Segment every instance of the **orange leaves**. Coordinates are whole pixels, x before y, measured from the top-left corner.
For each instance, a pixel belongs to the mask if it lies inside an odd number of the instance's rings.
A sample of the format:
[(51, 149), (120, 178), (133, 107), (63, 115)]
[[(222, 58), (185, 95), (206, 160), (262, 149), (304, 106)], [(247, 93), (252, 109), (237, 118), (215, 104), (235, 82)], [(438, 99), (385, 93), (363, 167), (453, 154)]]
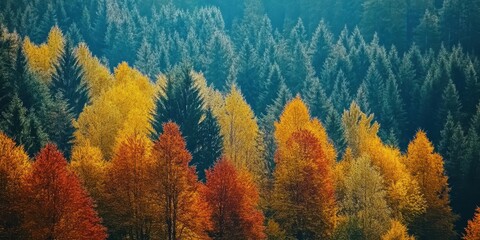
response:
[[(272, 206), (276, 212), (276, 218), (278, 222), (286, 231), (288, 235), (303, 238), (327, 238), (331, 236), (336, 223), (336, 205), (334, 193), (333, 170), (332, 163), (326, 158), (319, 140), (314, 134), (307, 130), (299, 130), (294, 132), (284, 145), (280, 145), (276, 158), (277, 166), (275, 170), (274, 195)], [(303, 219), (312, 219), (307, 222)]]
[(419, 184), (420, 189), (426, 201), (426, 213), (417, 219), (412, 229), (415, 234), (421, 238), (428, 236), (434, 238), (453, 237), (454, 227), (454, 217), (450, 206), (449, 193), (449, 189), (444, 169), (443, 159), (439, 154), (435, 153), (433, 145), (428, 139), (425, 132), (419, 130), (414, 139), (409, 143), (407, 153), (404, 158), (405, 164), (412, 175)]
[(194, 167), (187, 166), (191, 159), (191, 155), (186, 149), (186, 144), (181, 135), (179, 128), (176, 124), (171, 122), (163, 124), (163, 132), (155, 143), (152, 154), (155, 162), (153, 169), (156, 178), (155, 185), (158, 196), (159, 203), (163, 210), (161, 217), (161, 222), (165, 224), (165, 235), (161, 238), (170, 240), (177, 239), (203, 239), (208, 238), (207, 231), (211, 229), (212, 225), (210, 219), (210, 211), (204, 198), (200, 193), (203, 186), (197, 179)]
[(248, 172), (236, 169), (232, 163), (223, 158), (216, 163), (215, 167), (211, 170), (207, 171), (207, 181), (205, 193), (206, 198), (212, 211), (212, 219), (214, 226), (210, 235), (216, 239), (265, 239), (263, 223), (264, 219), (263, 213), (258, 209), (259, 197), (258, 190), (251, 176)]
[(280, 117), (279, 121), (274, 123), (275, 127), (275, 137), (278, 149), (281, 150), (291, 136), (293, 132), (303, 129), (308, 130), (318, 139), (320, 144), (327, 159), (333, 164), (336, 157), (336, 153), (334, 147), (329, 141), (326, 131), (318, 119), (315, 118), (311, 119), (308, 109), (304, 102), (298, 96), (284, 106), (284, 110)]
[(6, 136), (4, 133), (0, 132), (0, 239), (13, 239), (20, 236), (22, 232), (20, 228), (22, 207), (21, 202), (23, 198), (22, 194), (22, 190), (24, 183), (24, 175), (29, 172), (30, 166), (27, 155), (21, 147), (16, 146), (15, 142)]
[(463, 240), (476, 240), (480, 239), (480, 208), (478, 207), (477, 206), (475, 214), (473, 219), (468, 221), (468, 224), (465, 230), (466, 232), (464, 236), (463, 235)]
[(160, 230), (153, 224), (158, 222), (157, 217), (159, 213), (158, 207), (155, 203), (154, 189), (151, 183), (155, 180), (150, 170), (153, 166), (153, 162), (150, 153), (150, 143), (137, 135), (131, 135), (122, 142), (110, 163), (107, 169), (104, 202), (107, 219), (106, 223), (112, 232), (117, 232), (125, 234), (117, 237), (138, 239), (155, 234), (159, 234)]
[(26, 195), (27, 199), (25, 229), (29, 230), (32, 239), (105, 239), (106, 235), (105, 228), (100, 224), (100, 219), (93, 208), (93, 203), (81, 185), (76, 175), (67, 169), (67, 162), (54, 145), (48, 144), (37, 156), (35, 161), (32, 165), (32, 171), (26, 177)]

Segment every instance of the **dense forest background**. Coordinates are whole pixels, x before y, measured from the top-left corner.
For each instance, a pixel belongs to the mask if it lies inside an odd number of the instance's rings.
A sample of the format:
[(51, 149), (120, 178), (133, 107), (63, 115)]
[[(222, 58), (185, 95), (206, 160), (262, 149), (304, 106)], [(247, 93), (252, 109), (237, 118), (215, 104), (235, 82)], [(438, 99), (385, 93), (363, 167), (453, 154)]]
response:
[[(124, 81), (117, 79), (146, 78), (138, 87), (149, 97), (159, 88), (163, 95), (155, 99), (154, 109), (143, 109), (136, 114), (153, 113), (151, 135), (156, 138), (165, 132), (162, 125), (164, 121), (176, 119), (197, 169), (208, 169), (221, 154), (229, 151), (225, 133), (219, 128), (225, 125), (215, 103), (218, 94), (234, 99), (239, 90), (252, 111), (250, 119), (255, 119), (258, 148), (269, 179), (274, 175), (278, 141), (273, 123), (279, 121), (285, 105), (298, 95), (303, 99), (312, 117), (319, 119), (336, 151), (336, 161), (348, 158), (353, 142), (346, 126), (346, 110), (354, 111), (357, 105), (366, 116), (373, 114), (371, 121), (379, 123), (378, 137), (385, 145), (406, 154), (418, 130), (422, 129), (442, 156), (450, 190), (451, 207), (456, 215), (455, 230), (460, 234), (480, 203), (480, 63), (480, 0), (442, 0), (353, 0), (233, 0), (229, 1), (161, 0), (5, 0), (0, 2), (0, 22), (3, 26), (1, 52), (3, 79), (21, 79), (11, 86), (2, 85), (0, 100), (0, 129), (24, 147), (32, 158), (48, 142), (56, 143), (67, 159), (73, 158), (72, 146), (88, 139), (107, 159), (115, 155), (116, 148), (105, 143), (123, 127), (97, 128), (110, 134), (93, 136), (91, 124), (108, 108), (107, 98), (127, 98), (147, 107), (150, 101), (128, 92), (130, 85), (121, 86), (127, 91), (108, 91), (107, 85), (94, 81)], [(185, 110), (169, 100), (183, 96), (178, 89), (190, 89), (195, 94), (206, 91), (202, 100), (185, 97)], [(42, 46), (46, 49), (60, 47), (58, 64), (53, 64), (52, 53), (42, 52)], [(203, 76), (206, 83), (197, 89), (191, 85)], [(197, 148), (202, 141), (213, 147)], [(420, 234), (408, 226), (421, 239), (431, 239)], [(171, 83), (170, 79), (186, 79), (179, 83)], [(200, 105), (203, 110), (197, 115), (188, 113), (197, 111)], [(115, 107), (133, 107), (123, 102)], [(137, 121), (132, 117), (125, 121), (132, 124)], [(110, 122), (106, 118), (100, 125), (107, 126)], [(200, 179), (205, 179), (205, 173), (198, 171)], [(207, 133), (217, 132), (218, 140)], [(136, 76), (130, 66), (142, 73)], [(62, 79), (73, 78), (72, 82), (66, 83)]]

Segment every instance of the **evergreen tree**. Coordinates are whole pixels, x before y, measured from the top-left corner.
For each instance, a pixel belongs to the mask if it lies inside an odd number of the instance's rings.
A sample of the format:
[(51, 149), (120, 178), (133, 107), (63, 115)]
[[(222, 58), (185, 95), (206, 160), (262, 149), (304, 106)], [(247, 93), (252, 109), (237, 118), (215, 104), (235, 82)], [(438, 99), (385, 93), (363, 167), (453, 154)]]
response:
[(445, 169), (448, 176), (449, 176), (448, 181), (452, 189), (451, 196), (452, 194), (452, 206), (454, 211), (460, 213), (460, 216), (464, 214), (464, 199), (462, 194), (465, 190), (465, 186), (462, 184), (465, 174), (463, 166), (465, 166), (467, 154), (467, 143), (461, 126), (458, 121), (455, 121), (451, 114), (448, 114), (446, 122), (441, 134), (441, 139), (439, 147), (440, 152), (445, 159)]
[(83, 109), (89, 102), (89, 90), (85, 82), (83, 75), (83, 71), (74, 53), (69, 41), (67, 41), (59, 62), (55, 67), (55, 73), (53, 74), (50, 88), (53, 95), (61, 93), (66, 102), (68, 107), (75, 119), (79, 116)]
[(138, 69), (144, 74), (149, 77), (150, 80), (153, 81), (155, 80), (160, 71), (158, 64), (158, 56), (154, 50), (153, 51), (151, 44), (146, 40), (148, 39), (144, 38), (140, 47), (138, 51), (137, 52), (135, 66)]
[(199, 142), (200, 148), (197, 155), (197, 162), (196, 166), (199, 179), (204, 180), (205, 178), (205, 170), (206, 170), (213, 166), (215, 161), (219, 159), (222, 153), (223, 146), (223, 138), (220, 133), (220, 126), (217, 119), (213, 114), (211, 108), (208, 108), (205, 112), (205, 117), (200, 124), (200, 128), (199, 132), (200, 138)]
[(73, 116), (71, 112), (67, 103), (61, 93), (57, 93), (53, 98), (48, 108), (49, 113), (46, 117), (46, 120), (49, 124), (45, 126), (45, 130), (48, 134), (49, 140), (57, 145), (59, 150), (61, 150), (67, 159), (69, 159), (74, 138), (73, 134), (75, 130), (73, 123)]
[(14, 140), (17, 144), (22, 145), (27, 149), (30, 149), (31, 139), (29, 128), (29, 121), (27, 117), (26, 109), (24, 107), (22, 101), (15, 94), (12, 100), (6, 110), (2, 112), (2, 116), (1, 117), (2, 121), (0, 122), (1, 130)]
[[(205, 103), (203, 97), (201, 96), (199, 87), (194, 79), (191, 67), (186, 64), (173, 70), (167, 78), (167, 83), (156, 101), (156, 108), (153, 115), (152, 124), (153, 129), (152, 138), (156, 139), (163, 131), (162, 127), (164, 123), (171, 121), (175, 122), (179, 126), (187, 145), (187, 148), (192, 155), (192, 160), (190, 164), (197, 166), (197, 171), (204, 178), (204, 170), (209, 168), (218, 157), (221, 148), (218, 143), (219, 139), (218, 125), (212, 115), (208, 117), (209, 113), (204, 110)], [(209, 153), (206, 151), (213, 151)]]
[(285, 105), (292, 99), (292, 95), (286, 85), (282, 82), (275, 98), (272, 104), (268, 105), (266, 109), (266, 113), (260, 118), (259, 123), (263, 138), (263, 142), (265, 145), (265, 149), (264, 154), (266, 159), (267, 167), (271, 174), (275, 168), (274, 157), (276, 149), (276, 145), (274, 137), (274, 122), (278, 121), (279, 117), (281, 114)]
[(241, 88), (247, 102), (252, 104), (257, 109), (256, 103), (258, 103), (260, 90), (261, 90), (261, 82), (262, 77), (260, 71), (261, 65), (266, 63), (260, 63), (259, 58), (257, 52), (249, 42), (248, 40), (245, 40), (239, 54), (238, 70), (236, 79), (238, 84)]

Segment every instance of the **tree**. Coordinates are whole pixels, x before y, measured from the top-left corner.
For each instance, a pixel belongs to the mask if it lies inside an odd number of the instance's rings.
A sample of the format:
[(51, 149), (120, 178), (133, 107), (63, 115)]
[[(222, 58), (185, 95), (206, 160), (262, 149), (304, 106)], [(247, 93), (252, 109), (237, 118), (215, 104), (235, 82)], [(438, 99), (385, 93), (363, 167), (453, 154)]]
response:
[(75, 51), (75, 55), (78, 60), (79, 64), (83, 70), (83, 77), (89, 91), (88, 91), (92, 102), (111, 87), (113, 86), (114, 80), (108, 68), (103, 65), (97, 57), (93, 56), (85, 43), (80, 43)]
[(390, 228), (386, 233), (382, 235), (381, 239), (384, 240), (415, 240), (415, 237), (408, 235), (407, 228), (400, 222), (392, 219)]
[(222, 153), (223, 147), (223, 138), (221, 134), (220, 135), (221, 128), (216, 117), (214, 116), (211, 108), (208, 108), (205, 113), (205, 117), (200, 125), (200, 138), (199, 142), (203, 144), (197, 155), (198, 161), (196, 165), (199, 179), (205, 179), (205, 170), (209, 168), (214, 165), (214, 161), (220, 157)]
[(183, 238), (207, 238), (207, 231), (211, 230), (212, 224), (210, 218), (211, 214), (206, 201), (201, 194), (201, 190), (204, 186), (197, 180), (194, 167), (190, 167), (188, 163), (192, 160), (191, 154), (187, 151), (185, 141), (182, 137), (178, 126), (171, 122), (163, 124), (163, 131), (154, 145), (152, 155), (154, 159), (153, 173), (156, 178), (153, 184), (155, 188), (157, 202), (163, 211), (157, 217), (165, 230), (160, 238), (171, 240)]
[(343, 191), (344, 197), (340, 202), (340, 212), (355, 222), (361, 230), (363, 236), (369, 239), (380, 239), (381, 236), (388, 231), (388, 227), (385, 223), (390, 220), (391, 212), (386, 200), (387, 196), (384, 180), (380, 173), (378, 168), (374, 166), (369, 158), (364, 156), (354, 160), (350, 164), (349, 170), (346, 174), (344, 182), (344, 187)]
[(427, 138), (426, 133), (422, 131), (418, 131), (415, 137), (408, 146), (405, 160), (405, 164), (412, 175), (418, 181), (421, 192), (426, 200), (426, 212), (418, 217), (414, 222), (411, 229), (416, 235), (422, 239), (434, 239), (445, 238), (449, 239), (455, 236), (454, 226), (454, 222), (456, 218), (450, 207), (449, 192), (449, 188), (443, 165), (444, 165), (442, 157), (438, 154), (434, 152), (433, 144)]
[(260, 146), (258, 142), (260, 138), (259, 128), (254, 113), (243, 97), (241, 93), (233, 83), (230, 90), (230, 91), (224, 99), (225, 104), (219, 116), (219, 121), (221, 128), (221, 134), (223, 137), (223, 141), (224, 155), (228, 160), (233, 162), (236, 167), (240, 169), (244, 168), (249, 170), (254, 176), (257, 183), (265, 173), (266, 167), (261, 157)]
[(81, 239), (107, 239), (106, 229), (101, 225), (101, 221), (94, 209), (92, 199), (88, 197), (87, 193), (82, 187), (76, 175), (67, 169), (67, 163), (65, 159), (53, 144), (47, 144), (36, 157), (31, 172), (26, 175), (26, 203), (25, 222), (24, 226), (31, 238), (40, 239), (66, 239), (70, 238)]
[(158, 219), (159, 207), (155, 202), (154, 188), (152, 183), (154, 180), (151, 170), (154, 163), (151, 157), (151, 148), (150, 143), (147, 138), (139, 135), (131, 135), (121, 142), (117, 148), (114, 156), (106, 170), (105, 181), (107, 183), (105, 186), (104, 202), (106, 210), (105, 217), (105, 222), (112, 236), (117, 238), (150, 239), (154, 236), (161, 233), (161, 229), (158, 229)]
[(332, 163), (327, 157), (319, 139), (309, 130), (300, 129), (293, 132), (285, 144), (279, 144), (275, 159), (276, 165), (274, 176), (274, 184), (272, 208), (276, 211), (274, 216), (277, 221), (286, 231), (288, 236), (300, 239), (309, 239), (328, 238), (332, 236), (337, 221), (336, 216), (337, 207), (335, 199), (334, 180)]
[(155, 140), (162, 131), (162, 124), (169, 121), (173, 121), (179, 126), (187, 144), (187, 148), (191, 153), (193, 158), (191, 164), (196, 166), (201, 179), (204, 180), (204, 171), (213, 165), (213, 163), (219, 156), (218, 152), (221, 151), (221, 145), (218, 144), (220, 138), (218, 124), (216, 119), (213, 115), (208, 113), (211, 109), (206, 109), (206, 104), (204, 99), (206, 84), (204, 79), (201, 75), (194, 73), (191, 67), (187, 65), (183, 65), (180, 69), (173, 70), (167, 78), (165, 85), (157, 97), (156, 102), (156, 107), (152, 121), (152, 125), (153, 129), (152, 136)]
[(46, 44), (42, 44), (38, 46), (32, 43), (28, 37), (24, 40), (23, 46), (25, 53), (27, 59), (29, 64), (30, 70), (39, 77), (41, 81), (45, 83), (49, 83), (54, 72), (56, 64), (57, 64), (65, 44), (63, 35), (60, 29), (56, 26), (50, 30)]
[(121, 63), (115, 70), (115, 82), (113, 86), (99, 96), (92, 104), (86, 107), (74, 123), (75, 129), (75, 144), (80, 145), (84, 145), (87, 141), (91, 146), (100, 148), (105, 159), (110, 159), (113, 153), (116, 144), (120, 142), (133, 133), (144, 134), (145, 136), (151, 131), (150, 114), (154, 106), (154, 99), (155, 89), (148, 79), (137, 70), (131, 68), (125, 63)]
[(413, 178), (403, 162), (401, 160), (401, 154), (399, 150), (393, 147), (384, 145), (378, 135), (379, 125), (376, 121), (372, 123), (373, 115), (368, 116), (361, 111), (357, 104), (353, 101), (349, 110), (345, 111), (342, 118), (347, 145), (351, 150), (354, 158), (365, 156), (369, 157), (374, 166), (378, 168), (387, 185), (383, 187), (387, 190), (387, 201), (392, 213), (393, 217), (405, 223), (411, 222), (417, 216), (425, 212), (426, 201), (421, 194), (418, 182)]
[(279, 119), (279, 121), (274, 123), (275, 129), (275, 138), (277, 147), (285, 149), (287, 142), (294, 132), (300, 130), (309, 130), (318, 140), (327, 160), (332, 164), (336, 161), (336, 152), (332, 144), (329, 140), (325, 129), (317, 118), (311, 119), (308, 108), (298, 95), (285, 105), (284, 109)]
[(224, 34), (216, 30), (207, 42), (206, 47), (206, 56), (203, 57), (202, 62), (203, 68), (205, 71), (205, 77), (209, 83), (211, 83), (218, 89), (223, 89), (226, 83), (234, 80), (234, 54), (232, 44), (229, 38)]
[(23, 190), (25, 183), (24, 176), (28, 174), (30, 170), (30, 163), (28, 157), (22, 148), (22, 147), (17, 146), (15, 142), (2, 132), (0, 132), (0, 190), (2, 193), (0, 196), (0, 238), (11, 239), (20, 238), (24, 237), (24, 230), (20, 227), (24, 218), (23, 211)]
[(260, 198), (258, 190), (254, 181), (250, 174), (243, 170), (237, 170), (233, 164), (224, 158), (222, 158), (216, 164), (213, 169), (207, 171), (207, 180), (205, 194), (209, 206), (212, 210), (212, 215), (213, 229), (209, 235), (215, 239), (264, 239), (265, 237), (263, 222), (264, 220), (263, 214), (258, 207)]
[(472, 240), (479, 239), (480, 237), (480, 208), (478, 207), (477, 206), (475, 214), (473, 219), (468, 221), (468, 224), (465, 230), (465, 234), (462, 239), (465, 240)]
[(69, 167), (78, 177), (82, 185), (95, 202), (98, 210), (100, 214), (103, 214), (103, 207), (104, 199), (102, 199), (104, 192), (106, 172), (107, 166), (110, 164), (104, 160), (101, 152), (99, 148), (91, 146), (90, 144), (87, 144), (83, 146), (74, 146), (72, 152), (71, 161)]
[(89, 93), (83, 75), (83, 71), (79, 63), (78, 59), (75, 55), (69, 41), (66, 41), (65, 47), (61, 54), (59, 61), (55, 68), (50, 85), (53, 96), (60, 92), (67, 103), (69, 109), (72, 113), (75, 119), (77, 119), (83, 109), (89, 102)]

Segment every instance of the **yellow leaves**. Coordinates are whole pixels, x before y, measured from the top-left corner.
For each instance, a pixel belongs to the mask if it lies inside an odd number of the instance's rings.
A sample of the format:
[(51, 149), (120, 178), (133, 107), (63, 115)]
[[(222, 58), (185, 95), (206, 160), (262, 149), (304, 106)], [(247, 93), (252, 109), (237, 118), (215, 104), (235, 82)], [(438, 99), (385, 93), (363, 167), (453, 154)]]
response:
[(82, 184), (89, 193), (89, 195), (98, 200), (102, 194), (104, 183), (105, 171), (107, 164), (104, 160), (101, 152), (99, 148), (91, 146), (88, 142), (83, 146), (75, 146), (72, 151), (72, 155), (71, 160), (70, 167), (77, 175), (81, 179)]
[(348, 144), (352, 151), (353, 156), (357, 157), (365, 155), (369, 157), (374, 165), (378, 167), (387, 187), (387, 199), (394, 216), (398, 219), (407, 222), (411, 221), (412, 219), (425, 211), (426, 204), (419, 188), (418, 183), (411, 175), (402, 161), (402, 155), (398, 149), (384, 145), (378, 135), (379, 126), (377, 122), (372, 123), (373, 115), (366, 116), (355, 103), (352, 103), (349, 110), (345, 111), (342, 118)]
[(380, 238), (383, 240), (415, 240), (414, 236), (409, 236), (407, 230), (407, 228), (400, 222), (392, 219), (390, 229)]
[(116, 144), (124, 140), (125, 137), (135, 133), (146, 137), (149, 133), (151, 128), (149, 121), (151, 111), (154, 106), (154, 97), (155, 89), (153, 85), (149, 82), (148, 78), (142, 75), (136, 70), (129, 67), (126, 63), (121, 63), (115, 70), (116, 83), (109, 90), (99, 96), (97, 100), (91, 105), (86, 107), (75, 124), (76, 129), (75, 136), (75, 144), (82, 145), (89, 141), (91, 145), (100, 148), (102, 152), (107, 159), (111, 157)]
[(60, 29), (56, 26), (50, 30), (48, 37), (47, 42), (39, 45), (38, 46), (31, 42), (28, 36), (24, 41), (24, 49), (27, 60), (31, 71), (39, 76), (41, 80), (45, 83), (49, 83), (52, 75), (55, 70), (55, 65), (58, 61), (62, 51), (64, 47), (65, 41), (62, 33)]
[(0, 186), (8, 186), (11, 184), (18, 184), (22, 181), (22, 177), (28, 172), (30, 168), (30, 164), (29, 159), (22, 147), (16, 146), (16, 143), (6, 135), (0, 131)]
[(84, 76), (89, 88), (90, 88), (89, 92), (91, 97), (93, 101), (112, 86), (114, 82), (112, 81), (114, 80), (108, 69), (103, 65), (101, 63), (97, 57), (93, 56), (85, 43), (80, 43), (76, 50), (76, 55), (78, 60), (82, 67), (84, 72)]
[[(224, 141), (223, 147), (225, 156), (234, 163), (237, 168), (246, 168), (257, 173), (265, 171), (265, 164), (261, 158), (261, 154), (258, 148), (259, 134), (259, 128), (256, 119), (252, 110), (245, 100), (240, 92), (235, 85), (232, 86), (230, 91), (225, 98), (224, 105), (220, 112), (218, 117)], [(258, 174), (253, 174), (257, 176), (258, 178)]]
[(328, 139), (326, 131), (318, 119), (311, 119), (308, 109), (304, 102), (298, 96), (288, 103), (287, 103), (281, 116), (279, 121), (274, 123), (275, 127), (275, 133), (274, 133), (278, 149), (283, 149), (287, 142), (287, 141), (295, 131), (302, 130), (308, 130), (315, 135), (315, 136), (320, 142), (322, 148), (327, 159), (332, 163), (335, 161), (336, 155), (335, 149)]

